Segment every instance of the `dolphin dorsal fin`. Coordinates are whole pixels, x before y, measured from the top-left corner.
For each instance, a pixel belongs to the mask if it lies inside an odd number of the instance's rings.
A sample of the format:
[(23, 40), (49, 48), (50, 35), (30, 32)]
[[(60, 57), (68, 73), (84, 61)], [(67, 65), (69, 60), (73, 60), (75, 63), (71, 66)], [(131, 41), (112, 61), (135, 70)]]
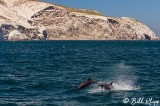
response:
[(110, 85), (113, 85), (114, 82), (111, 82)]

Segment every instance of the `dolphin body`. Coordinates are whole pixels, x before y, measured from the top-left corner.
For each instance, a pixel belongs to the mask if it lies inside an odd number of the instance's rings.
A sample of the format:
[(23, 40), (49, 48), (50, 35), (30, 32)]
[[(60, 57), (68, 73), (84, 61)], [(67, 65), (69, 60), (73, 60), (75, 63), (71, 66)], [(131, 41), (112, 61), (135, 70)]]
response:
[(102, 83), (97, 85), (100, 86), (102, 89), (107, 90), (113, 90), (114, 89), (113, 84), (113, 82), (109, 83)]
[(78, 89), (86, 88), (88, 86), (92, 84), (97, 83), (99, 84), (97, 85), (100, 87), (105, 90), (113, 90), (114, 89), (113, 84), (113, 82), (109, 83), (98, 83), (99, 82), (95, 80), (93, 80), (90, 78), (80, 84), (78, 87)]
[(87, 79), (87, 80), (81, 83), (78, 87), (78, 89), (81, 89), (86, 87), (92, 84), (97, 83), (97, 81), (93, 80), (90, 78)]

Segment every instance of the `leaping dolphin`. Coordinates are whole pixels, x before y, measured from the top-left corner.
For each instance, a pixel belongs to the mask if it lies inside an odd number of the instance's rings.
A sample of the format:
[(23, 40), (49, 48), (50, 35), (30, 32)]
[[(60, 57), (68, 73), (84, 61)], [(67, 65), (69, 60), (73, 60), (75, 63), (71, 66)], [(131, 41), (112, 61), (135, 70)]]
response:
[(97, 83), (97, 81), (93, 80), (90, 78), (87, 79), (87, 80), (81, 83), (78, 87), (78, 89), (81, 89), (86, 87), (92, 84)]
[(114, 89), (113, 84), (113, 82), (109, 83), (98, 83), (98, 81), (94, 80), (90, 78), (87, 79), (87, 80), (81, 83), (78, 87), (78, 89), (81, 89), (86, 87), (92, 84), (97, 83), (99, 84), (97, 85), (100, 87), (105, 90), (110, 90)]

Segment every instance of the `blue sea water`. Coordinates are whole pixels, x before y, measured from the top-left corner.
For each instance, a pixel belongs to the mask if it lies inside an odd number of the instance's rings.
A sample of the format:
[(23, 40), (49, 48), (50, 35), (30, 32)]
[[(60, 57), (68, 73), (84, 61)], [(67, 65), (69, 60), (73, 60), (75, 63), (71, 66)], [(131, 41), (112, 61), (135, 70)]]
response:
[[(0, 42), (0, 106), (131, 106), (131, 104), (135, 106), (154, 106), (155, 104), (144, 103), (150, 98), (152, 98), (152, 102), (156, 101), (160, 101), (160, 41), (32, 41), (30, 42)], [(79, 90), (77, 88), (78, 85), (89, 77), (90, 77), (101, 82), (114, 82), (113, 86), (116, 88), (112, 91), (106, 91), (100, 88), (96, 84), (92, 85), (85, 89)], [(138, 103), (139, 98), (144, 98), (143, 103)], [(128, 103), (123, 103), (124, 98), (128, 98)], [(133, 99), (137, 98), (137, 102), (134, 105)], [(160, 106), (160, 104), (156, 104), (156, 106)]]

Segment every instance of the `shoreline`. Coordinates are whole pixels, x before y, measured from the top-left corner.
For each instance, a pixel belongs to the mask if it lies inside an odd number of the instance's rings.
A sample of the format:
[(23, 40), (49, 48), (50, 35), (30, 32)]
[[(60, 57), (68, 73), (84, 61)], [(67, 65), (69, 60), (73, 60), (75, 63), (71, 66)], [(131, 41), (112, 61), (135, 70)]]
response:
[(97, 41), (105, 41), (103, 42), (108, 41), (125, 41), (123, 42), (128, 41), (134, 42), (138, 41), (147, 42), (158, 41), (156, 42), (160, 41), (160, 40), (100, 40), (102, 39), (93, 40), (85, 39), (87, 40), (75, 39), (71, 39), (65, 40), (67, 39), (56, 39), (52, 40), (16, 40), (14, 41), (10, 40), (6, 40), (0, 41), (1, 42), (46, 42), (47, 41), (49, 42), (52, 41), (50, 42), (55, 41), (94, 41), (92, 42)]

